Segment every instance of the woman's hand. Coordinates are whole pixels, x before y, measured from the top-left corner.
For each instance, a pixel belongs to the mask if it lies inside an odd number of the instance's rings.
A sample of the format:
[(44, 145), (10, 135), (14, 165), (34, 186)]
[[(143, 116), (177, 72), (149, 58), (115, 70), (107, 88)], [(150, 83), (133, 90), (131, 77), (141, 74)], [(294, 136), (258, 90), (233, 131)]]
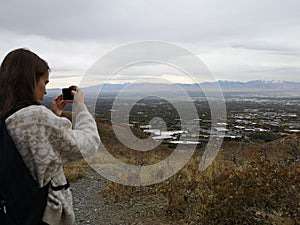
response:
[(84, 95), (82, 91), (76, 86), (72, 86), (70, 87), (78, 89), (76, 91), (72, 90), (71, 93), (74, 97), (74, 100), (63, 100), (63, 96), (61, 95), (58, 96), (54, 99), (53, 100), (51, 105), (51, 109), (57, 116), (61, 116), (63, 110), (67, 103), (84, 104)]
[(71, 92), (74, 97), (73, 103), (74, 102), (76, 104), (84, 104), (84, 95), (82, 91), (81, 91), (78, 87), (76, 91), (73, 91)]
[(67, 103), (72, 102), (72, 101), (67, 100), (63, 100), (62, 95), (57, 96), (55, 99), (53, 99), (51, 106), (52, 113), (53, 111), (57, 116), (61, 116), (63, 110)]

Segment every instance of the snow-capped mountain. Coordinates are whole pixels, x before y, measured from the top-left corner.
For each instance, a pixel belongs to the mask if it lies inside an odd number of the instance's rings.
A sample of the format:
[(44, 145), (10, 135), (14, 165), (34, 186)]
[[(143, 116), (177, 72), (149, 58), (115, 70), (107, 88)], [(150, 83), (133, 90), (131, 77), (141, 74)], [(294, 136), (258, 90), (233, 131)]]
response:
[(223, 81), (218, 81), (218, 83), (223, 91), (290, 91), (294, 90), (296, 91), (300, 91), (300, 83), (298, 82), (283, 81), (279, 81), (271, 80), (273, 81), (257, 80), (252, 80), (254, 81), (243, 82)]

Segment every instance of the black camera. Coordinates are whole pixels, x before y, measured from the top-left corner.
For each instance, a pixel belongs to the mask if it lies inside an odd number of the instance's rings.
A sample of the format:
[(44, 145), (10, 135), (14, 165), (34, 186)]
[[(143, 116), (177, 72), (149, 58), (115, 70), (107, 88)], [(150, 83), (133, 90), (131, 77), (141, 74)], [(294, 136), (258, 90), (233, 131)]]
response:
[(62, 90), (63, 98), (62, 96), (63, 100), (73, 100), (74, 98), (74, 97), (71, 92), (72, 90), (76, 91), (76, 88), (74, 87), (71, 87), (67, 88), (63, 88)]

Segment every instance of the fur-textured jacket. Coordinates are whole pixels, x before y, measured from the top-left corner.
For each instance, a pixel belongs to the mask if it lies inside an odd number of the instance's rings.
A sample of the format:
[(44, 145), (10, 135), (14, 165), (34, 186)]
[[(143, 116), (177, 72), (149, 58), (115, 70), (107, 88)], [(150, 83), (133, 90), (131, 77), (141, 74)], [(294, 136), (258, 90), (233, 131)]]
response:
[[(67, 119), (56, 115), (50, 110), (43, 106), (34, 105), (21, 109), (5, 120), (7, 128), (13, 140), (32, 176), (41, 187), (45, 185), (50, 181), (53, 187), (64, 185), (67, 183), (63, 170), (63, 165), (68, 162), (76, 161), (93, 154), (97, 151), (100, 143), (100, 139), (98, 133), (96, 123), (84, 104), (76, 105), (74, 103), (75, 123), (73, 122), (74, 127), (72, 129), (72, 123)], [(49, 187), (47, 206), (44, 212), (43, 221), (51, 225), (71, 225), (75, 223), (75, 218), (72, 203), (72, 196), (69, 188), (56, 191)]]

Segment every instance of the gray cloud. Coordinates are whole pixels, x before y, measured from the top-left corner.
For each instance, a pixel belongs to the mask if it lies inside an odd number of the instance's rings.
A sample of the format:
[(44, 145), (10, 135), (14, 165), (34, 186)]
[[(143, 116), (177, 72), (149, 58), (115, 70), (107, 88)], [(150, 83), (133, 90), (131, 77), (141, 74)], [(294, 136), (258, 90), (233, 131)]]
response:
[[(203, 57), (208, 66), (212, 68), (225, 79), (230, 78), (236, 73), (248, 71), (248, 67), (244, 68), (222, 71), (222, 59), (232, 57), (221, 50), (225, 48), (231, 48), (241, 52), (248, 51), (263, 55), (272, 54), (279, 58), (266, 58), (269, 69), (260, 71), (259, 75), (262, 79), (271, 77), (275, 70), (280, 69), (278, 73), (282, 74), (283, 69), (276, 67), (284, 55), (294, 56), (294, 61), (300, 60), (300, 18), (299, 13), (300, 1), (296, 0), (275, 1), (271, 0), (254, 0), (250, 1), (230, 0), (225, 1), (217, 0), (150, 0), (146, 1), (134, 0), (113, 0), (109, 1), (99, 0), (68, 0), (64, 1), (56, 0), (29, 0), (25, 1), (11, 0), (2, 0), (0, 4), (0, 47), (1, 57), (13, 48), (25, 46), (41, 54), (59, 71), (74, 70), (83, 72), (87, 67), (112, 48), (128, 42), (143, 40), (159, 40), (173, 42), (188, 48)], [(297, 74), (300, 68), (299, 63), (284, 70), (290, 74)], [(248, 62), (251, 61), (258, 63), (254, 58), (247, 57), (243, 63), (255, 67), (255, 63)], [(206, 60), (206, 54), (219, 49), (219, 53)], [(289, 79), (300, 80), (295, 75), (291, 75)], [(233, 65), (235, 59), (235, 55), (232, 60)], [(236, 76), (237, 80), (242, 75)], [(255, 68), (261, 68), (259, 64)], [(284, 64), (281, 68), (286, 68)]]
[(5, 0), (0, 2), (0, 28), (27, 35), (32, 34), (50, 37), (54, 39), (71, 40), (80, 39), (126, 41), (145, 39), (162, 39), (176, 41), (202, 42), (202, 40), (229, 40), (233, 37), (245, 37), (249, 38), (269, 32), (286, 36), (285, 30), (295, 27), (291, 32), (295, 32), (299, 25), (298, 11), (300, 7), (299, 1), (293, 0), (282, 1), (262, 0), (247, 1), (231, 0), (226, 1), (214, 0), (207, 1), (191, 0), (186, 1), (180, 0), (165, 1), (153, 0), (146, 1), (132, 0), (128, 1), (124, 0), (113, 1), (95, 0), (86, 1), (82, 0), (68, 0), (64, 1), (54, 0), (46, 0), (42, 1), (34, 0), (21, 1), (13, 0)]

